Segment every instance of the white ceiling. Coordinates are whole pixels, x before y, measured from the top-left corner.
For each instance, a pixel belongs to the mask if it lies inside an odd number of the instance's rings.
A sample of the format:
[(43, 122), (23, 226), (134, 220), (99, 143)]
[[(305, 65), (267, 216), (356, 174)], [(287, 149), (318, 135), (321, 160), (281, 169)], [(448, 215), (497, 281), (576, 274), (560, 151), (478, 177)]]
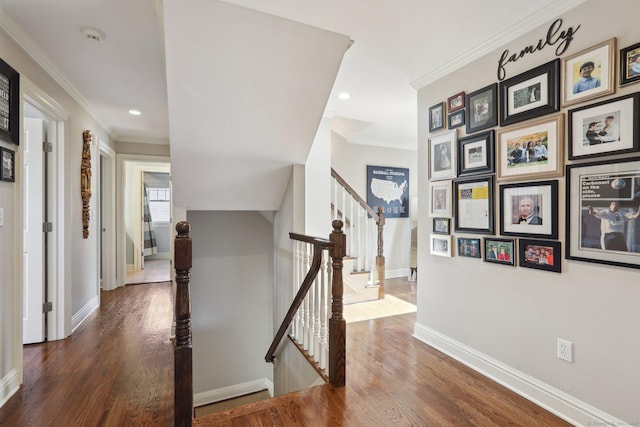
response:
[[(498, 0), (449, 2), (430, 0), (328, 0), (312, 2), (297, 0), (165, 0), (164, 5), (158, 0), (0, 0), (0, 25), (94, 116), (97, 121), (118, 141), (166, 143), (172, 138), (172, 163), (175, 145), (185, 151), (194, 140), (202, 145), (203, 134), (212, 148), (211, 157), (230, 156), (218, 162), (240, 173), (238, 166), (245, 159), (262, 173), (244, 176), (242, 187), (251, 188), (253, 183), (275, 173), (281, 182), (284, 169), (307, 152), (309, 141), (297, 148), (293, 137), (269, 156), (254, 156), (260, 149), (246, 141), (260, 131), (260, 115), (242, 115), (243, 109), (255, 102), (254, 110), (269, 113), (261, 119), (277, 121), (276, 135), (297, 122), (289, 116), (305, 109), (296, 137), (308, 139), (309, 127), (319, 122), (318, 114), (333, 118), (332, 129), (353, 143), (415, 149), (417, 145), (416, 89), (577, 6), (586, 0)], [(258, 11), (324, 30), (325, 38), (347, 36), (355, 42), (345, 54), (341, 64), (334, 53), (319, 52), (309, 43), (308, 67), (293, 62), (298, 77), (281, 80), (280, 84), (294, 83), (283, 102), (268, 91), (255, 91), (254, 83), (262, 71), (277, 72), (280, 56), (251, 50), (244, 53), (258, 55), (252, 63), (254, 74), (241, 72), (220, 79), (190, 69), (205, 60), (209, 67), (236, 61), (242, 42), (238, 39), (253, 31), (240, 16), (259, 17)], [(106, 35), (100, 44), (82, 36), (81, 28), (94, 26)], [(305, 40), (298, 35), (283, 39), (302, 55)], [(182, 22), (165, 38), (164, 20), (173, 25), (186, 17), (194, 23)], [(234, 87), (238, 98), (218, 96), (220, 89)], [(248, 208), (273, 210), (274, 200), (268, 200)], [(232, 123), (243, 132), (228, 132), (218, 133), (222, 125)], [(206, 180), (226, 180), (209, 167)], [(336, 65), (340, 65), (333, 87), (327, 81)], [(349, 101), (337, 100), (338, 93), (345, 91), (352, 95)], [(143, 113), (137, 118), (126, 113), (133, 107)], [(279, 30), (264, 40), (272, 43)], [(314, 33), (300, 25), (295, 31)], [(307, 83), (317, 77), (319, 87)], [(305, 103), (293, 99), (295, 91)], [(189, 115), (201, 117), (199, 121), (189, 120)], [(253, 10), (243, 16), (242, 8)], [(317, 61), (315, 54), (329, 62)], [(220, 201), (226, 194), (215, 196)]]

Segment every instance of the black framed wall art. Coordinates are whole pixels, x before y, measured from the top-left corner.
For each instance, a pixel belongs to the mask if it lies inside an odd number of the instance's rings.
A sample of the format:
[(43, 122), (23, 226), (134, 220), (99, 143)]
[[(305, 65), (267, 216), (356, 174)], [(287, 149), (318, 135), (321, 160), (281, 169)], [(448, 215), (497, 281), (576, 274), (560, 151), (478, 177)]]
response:
[(0, 138), (17, 145), (19, 144), (19, 75), (14, 69), (0, 58)]
[(498, 100), (497, 95), (498, 84), (494, 83), (479, 90), (466, 94), (465, 102), (466, 114), (466, 133), (468, 134), (493, 127), (498, 124), (497, 105)]

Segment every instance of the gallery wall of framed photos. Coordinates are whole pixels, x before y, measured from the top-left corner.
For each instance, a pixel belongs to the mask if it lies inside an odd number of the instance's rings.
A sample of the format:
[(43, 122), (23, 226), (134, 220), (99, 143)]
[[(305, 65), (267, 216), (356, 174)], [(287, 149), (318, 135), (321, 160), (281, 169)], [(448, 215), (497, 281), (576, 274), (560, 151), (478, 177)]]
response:
[[(416, 330), (431, 329), (472, 349), (517, 369), (549, 387), (543, 399), (561, 388), (583, 405), (584, 418), (570, 418), (577, 424), (630, 420), (638, 409), (610, 397), (623, 393), (640, 402), (640, 393), (623, 371), (638, 369), (631, 359), (621, 361), (601, 350), (609, 336), (625, 336), (625, 351), (640, 357), (640, 343), (626, 325), (637, 322), (637, 315), (620, 311), (633, 309), (629, 300), (640, 301), (640, 145), (640, 30), (633, 17), (638, 6), (633, 0), (620, 0), (615, 3), (616, 25), (602, 25), (603, 4), (596, 0), (586, 0), (522, 33), (516, 38), (486, 49), (485, 54), (418, 89), (420, 235), (418, 243), (418, 270), (429, 272), (429, 280), (418, 277), (418, 314)], [(555, 344), (558, 338), (568, 339), (592, 357), (582, 357), (570, 366), (558, 365)], [(586, 379), (594, 371), (607, 372), (608, 383), (594, 392), (594, 382), (576, 382), (576, 375)], [(432, 252), (432, 240), (448, 235), (447, 257)], [(572, 413), (559, 397), (549, 405), (559, 413)], [(429, 108), (437, 106), (436, 117), (448, 117), (430, 128)], [(434, 222), (443, 223), (450, 220), (446, 231), (434, 233)], [(518, 391), (523, 385), (516, 381), (508, 384)], [(450, 152), (450, 158), (442, 161), (440, 152)], [(464, 360), (473, 366), (479, 359), (471, 357)], [(515, 352), (513, 348), (530, 348), (529, 352)], [(593, 407), (610, 416), (605, 420)], [(426, 296), (438, 295), (437, 302)]]

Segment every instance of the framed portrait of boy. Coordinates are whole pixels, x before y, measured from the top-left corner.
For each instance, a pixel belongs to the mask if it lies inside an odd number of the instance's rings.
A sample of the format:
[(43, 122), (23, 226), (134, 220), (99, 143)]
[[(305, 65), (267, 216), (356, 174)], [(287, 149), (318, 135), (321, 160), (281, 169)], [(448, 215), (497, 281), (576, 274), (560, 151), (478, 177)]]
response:
[(615, 93), (615, 73), (616, 39), (612, 38), (563, 59), (562, 73), (564, 81), (562, 95), (562, 103), (563, 107), (588, 100)]

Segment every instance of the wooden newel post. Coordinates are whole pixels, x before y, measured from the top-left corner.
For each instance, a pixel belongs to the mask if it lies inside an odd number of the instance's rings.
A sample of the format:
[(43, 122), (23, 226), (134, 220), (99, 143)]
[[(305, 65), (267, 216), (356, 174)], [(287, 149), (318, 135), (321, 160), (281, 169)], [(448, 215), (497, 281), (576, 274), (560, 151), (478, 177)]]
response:
[(174, 400), (174, 423), (175, 427), (191, 426), (193, 418), (193, 384), (192, 361), (192, 338), (190, 292), (190, 270), (192, 266), (192, 242), (190, 233), (191, 227), (188, 222), (182, 221), (176, 225), (177, 235), (175, 239), (175, 267), (176, 293), (175, 304), (176, 334), (174, 348), (174, 385), (175, 389)]
[(333, 244), (330, 254), (331, 254), (333, 271), (332, 282), (332, 302), (331, 307), (332, 313), (329, 323), (329, 381), (333, 387), (340, 387), (345, 385), (346, 349), (346, 322), (343, 316), (343, 277), (342, 273), (343, 265), (343, 259), (346, 255), (346, 235), (342, 232), (343, 225), (343, 221), (339, 220), (332, 221), (333, 231), (330, 236), (330, 240)]
[(383, 231), (385, 223), (385, 215), (382, 206), (378, 206), (378, 220), (377, 224), (378, 230), (378, 247), (376, 259), (376, 269), (378, 276), (379, 289), (379, 293), (378, 298), (380, 299), (384, 298), (385, 294), (385, 280), (386, 276), (385, 265), (385, 258), (383, 254)]

